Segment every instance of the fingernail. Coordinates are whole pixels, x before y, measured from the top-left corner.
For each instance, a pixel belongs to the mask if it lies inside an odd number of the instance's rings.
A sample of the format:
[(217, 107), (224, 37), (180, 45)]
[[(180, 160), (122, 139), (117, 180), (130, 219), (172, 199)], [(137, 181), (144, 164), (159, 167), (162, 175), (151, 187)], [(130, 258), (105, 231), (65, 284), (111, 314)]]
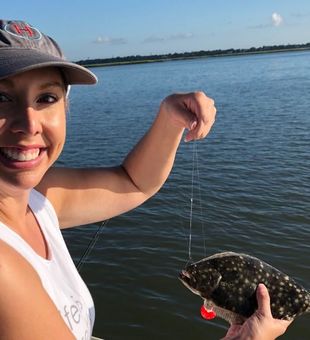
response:
[(195, 120), (191, 122), (190, 126), (190, 130), (193, 130), (197, 125), (197, 121)]

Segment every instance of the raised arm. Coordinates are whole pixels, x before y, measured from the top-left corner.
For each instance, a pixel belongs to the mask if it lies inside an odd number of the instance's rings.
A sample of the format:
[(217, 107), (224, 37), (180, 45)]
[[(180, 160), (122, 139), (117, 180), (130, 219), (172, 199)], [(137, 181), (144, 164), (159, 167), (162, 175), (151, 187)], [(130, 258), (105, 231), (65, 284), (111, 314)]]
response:
[(150, 129), (126, 157), (122, 165), (114, 168), (88, 169), (70, 169), (52, 168), (47, 173), (37, 189), (49, 198), (55, 207), (62, 227), (69, 227), (107, 219), (130, 210), (139, 205), (157, 192), (165, 182), (172, 168), (178, 146), (182, 138), (184, 129), (189, 129), (184, 137), (186, 141), (204, 138), (210, 130), (214, 122), (216, 111), (213, 100), (209, 98), (202, 92), (195, 92), (186, 94), (175, 94), (168, 97), (161, 103), (159, 111)]

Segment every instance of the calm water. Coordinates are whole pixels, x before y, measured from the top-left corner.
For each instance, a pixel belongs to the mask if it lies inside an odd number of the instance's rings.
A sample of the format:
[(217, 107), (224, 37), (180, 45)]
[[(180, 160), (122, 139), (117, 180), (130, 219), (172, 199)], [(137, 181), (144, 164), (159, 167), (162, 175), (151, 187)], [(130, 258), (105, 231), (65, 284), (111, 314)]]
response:
[[(194, 189), (192, 256), (195, 260), (225, 250), (249, 253), (262, 259), (292, 276), (309, 289), (310, 270), (310, 165), (309, 140), (310, 120), (310, 52), (276, 54), (207, 59), (100, 68), (93, 69), (100, 81), (96, 87), (75, 87), (71, 96), (71, 107), (68, 119), (68, 140), (59, 164), (74, 166), (101, 166), (118, 164), (151, 123), (161, 100), (170, 93), (178, 91), (203, 90), (216, 100), (218, 112), (216, 125), (207, 139), (196, 143), (198, 150), (198, 168)], [(136, 210), (109, 221), (93, 250), (82, 267), (81, 273), (92, 293), (96, 307), (96, 321), (94, 334), (109, 339), (218, 339), (225, 334), (227, 325), (219, 319), (209, 322), (202, 320), (199, 313), (202, 300), (186, 289), (176, 277), (188, 259), (188, 242), (193, 144), (183, 143), (180, 147), (172, 174), (160, 193)], [(94, 225), (64, 232), (74, 260), (78, 261), (98, 227)], [(308, 315), (297, 319), (282, 339), (309, 340), (310, 320)]]

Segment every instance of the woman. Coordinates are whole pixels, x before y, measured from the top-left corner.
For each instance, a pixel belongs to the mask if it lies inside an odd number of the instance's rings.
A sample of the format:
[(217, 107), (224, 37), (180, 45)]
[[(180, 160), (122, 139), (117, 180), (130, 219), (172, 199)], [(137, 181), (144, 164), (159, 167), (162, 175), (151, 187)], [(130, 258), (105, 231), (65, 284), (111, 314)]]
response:
[(66, 128), (65, 115), (67, 103), (68, 86), (72, 84), (93, 84), (97, 81), (95, 75), (88, 70), (75, 64), (65, 61), (57, 44), (37, 29), (22, 21), (10, 21), (0, 20), (0, 255), (0, 336), (7, 339), (90, 339), (94, 322), (94, 308), (91, 296), (76, 270), (61, 236), (60, 229), (105, 220), (134, 208), (142, 203), (158, 191), (169, 175), (184, 129), (189, 129), (184, 140), (189, 141), (206, 137), (214, 121), (216, 111), (213, 101), (201, 92), (171, 95), (162, 102), (157, 116), (150, 129), (124, 160), (123, 164), (115, 168), (81, 169), (57, 168), (52, 166), (62, 151), (65, 140)]

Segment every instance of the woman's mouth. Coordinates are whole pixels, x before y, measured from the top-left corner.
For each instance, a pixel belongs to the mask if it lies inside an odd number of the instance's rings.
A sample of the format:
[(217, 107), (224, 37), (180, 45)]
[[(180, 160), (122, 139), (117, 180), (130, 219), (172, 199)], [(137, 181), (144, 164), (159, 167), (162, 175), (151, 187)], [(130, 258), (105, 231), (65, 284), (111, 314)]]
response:
[(5, 166), (12, 169), (18, 169), (23, 170), (31, 169), (38, 166), (41, 162), (45, 154), (46, 154), (47, 148), (38, 146), (33, 146), (29, 147), (0, 147), (0, 163)]
[(2, 147), (0, 150), (3, 155), (10, 160), (21, 162), (31, 161), (35, 159), (39, 156), (40, 152), (40, 148), (36, 148), (24, 149), (8, 147)]

